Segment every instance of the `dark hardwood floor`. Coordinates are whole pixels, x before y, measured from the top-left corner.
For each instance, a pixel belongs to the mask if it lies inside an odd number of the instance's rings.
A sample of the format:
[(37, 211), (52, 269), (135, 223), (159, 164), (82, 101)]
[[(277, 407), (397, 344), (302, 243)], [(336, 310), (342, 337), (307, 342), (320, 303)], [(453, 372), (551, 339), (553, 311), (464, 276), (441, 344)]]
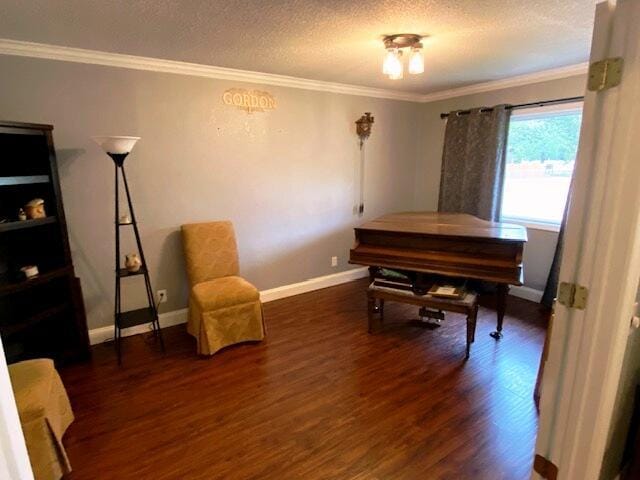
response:
[(231, 347), (209, 358), (196, 357), (194, 342), (180, 326), (163, 330), (167, 351), (163, 357), (147, 335), (124, 339), (123, 366), (118, 368), (112, 344), (94, 346), (92, 363), (64, 368), (61, 372), (77, 417), (64, 439), (74, 471), (68, 480), (94, 479), (208, 479), (343, 479), (347, 480), (464, 479), (529, 479), (538, 419), (532, 396), (547, 317), (538, 305), (510, 296), (504, 338), (497, 342), (488, 335), (495, 328), (495, 311), (482, 307), (470, 360), (464, 361), (465, 329), (463, 316), (450, 313), (441, 328), (432, 330), (403, 322), (416, 317), (417, 308), (388, 303), (384, 311), (389, 327), (374, 335), (367, 334), (365, 280), (264, 304), (268, 336), (265, 342)]

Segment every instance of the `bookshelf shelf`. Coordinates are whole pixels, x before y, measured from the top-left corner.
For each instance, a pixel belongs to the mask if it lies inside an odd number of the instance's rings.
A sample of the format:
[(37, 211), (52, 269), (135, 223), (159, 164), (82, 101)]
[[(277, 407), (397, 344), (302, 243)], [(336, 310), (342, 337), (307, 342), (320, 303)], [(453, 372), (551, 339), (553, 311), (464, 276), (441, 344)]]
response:
[(0, 177), (0, 186), (8, 186), (23, 185), (43, 183), (49, 183), (51, 178), (47, 175), (25, 175), (23, 176), (4, 176)]
[(46, 225), (55, 223), (57, 220), (55, 216), (51, 216), (39, 219), (35, 219), (20, 221), (12, 221), (8, 222), (0, 223), (0, 233), (16, 230), (19, 230)]
[(18, 323), (5, 325), (0, 327), (0, 333), (5, 337), (9, 337), (26, 331), (33, 327), (37, 326), (39, 323), (53, 318), (62, 313), (70, 307), (70, 303), (62, 303), (45, 309), (28, 317), (22, 321)]
[(68, 266), (56, 269), (47, 272), (41, 273), (37, 276), (29, 279), (22, 279), (17, 281), (13, 281), (10, 279), (5, 277), (0, 280), (0, 297), (10, 294), (26, 290), (70, 274), (73, 270)]

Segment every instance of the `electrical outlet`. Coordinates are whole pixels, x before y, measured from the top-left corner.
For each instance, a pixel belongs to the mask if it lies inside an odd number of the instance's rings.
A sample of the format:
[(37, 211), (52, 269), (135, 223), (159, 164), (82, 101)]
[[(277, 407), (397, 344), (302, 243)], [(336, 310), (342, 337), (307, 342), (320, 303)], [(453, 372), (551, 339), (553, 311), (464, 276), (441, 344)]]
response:
[(160, 304), (161, 303), (165, 303), (167, 300), (167, 289), (157, 290), (157, 296)]
[(336, 267), (338, 264), (338, 257), (336, 256), (332, 256), (331, 259), (331, 265), (332, 267)]

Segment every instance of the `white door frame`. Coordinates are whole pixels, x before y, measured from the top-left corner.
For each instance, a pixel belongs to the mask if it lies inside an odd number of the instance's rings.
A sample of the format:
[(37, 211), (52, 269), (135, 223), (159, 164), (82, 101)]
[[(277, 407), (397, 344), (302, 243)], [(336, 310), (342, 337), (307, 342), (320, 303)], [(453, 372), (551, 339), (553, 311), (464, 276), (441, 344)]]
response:
[[(586, 92), (580, 142), (576, 166), (573, 196), (570, 204), (560, 276), (561, 280), (585, 286), (590, 290), (585, 310), (570, 309), (558, 304), (542, 388), (540, 425), (536, 451), (559, 467), (559, 479), (598, 480), (611, 421), (640, 273), (640, 150), (636, 145), (640, 138), (640, 0), (619, 0), (598, 4), (590, 62), (619, 56), (624, 58), (622, 81), (619, 86), (598, 93)], [(532, 479), (542, 478), (534, 473)]]
[(33, 480), (33, 475), (14, 398), (1, 339), (0, 340), (0, 478), (10, 480)]

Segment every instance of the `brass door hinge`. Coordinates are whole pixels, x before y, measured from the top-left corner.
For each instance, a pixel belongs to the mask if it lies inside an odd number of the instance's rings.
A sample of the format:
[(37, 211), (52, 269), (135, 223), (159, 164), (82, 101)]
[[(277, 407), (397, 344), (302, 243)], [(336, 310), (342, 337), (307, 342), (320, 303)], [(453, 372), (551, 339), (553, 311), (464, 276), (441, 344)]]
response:
[(535, 455), (533, 469), (543, 478), (550, 480), (556, 480), (558, 475), (558, 467), (551, 462), (547, 459), (539, 455)]
[(558, 289), (557, 300), (559, 303), (569, 308), (584, 309), (586, 306), (588, 295), (588, 289), (585, 287), (577, 284), (566, 282), (561, 282)]
[(590, 65), (588, 73), (588, 84), (587, 86), (589, 91), (599, 91), (614, 87), (620, 84), (621, 80), (623, 65), (623, 58), (619, 57), (610, 58), (595, 62)]

